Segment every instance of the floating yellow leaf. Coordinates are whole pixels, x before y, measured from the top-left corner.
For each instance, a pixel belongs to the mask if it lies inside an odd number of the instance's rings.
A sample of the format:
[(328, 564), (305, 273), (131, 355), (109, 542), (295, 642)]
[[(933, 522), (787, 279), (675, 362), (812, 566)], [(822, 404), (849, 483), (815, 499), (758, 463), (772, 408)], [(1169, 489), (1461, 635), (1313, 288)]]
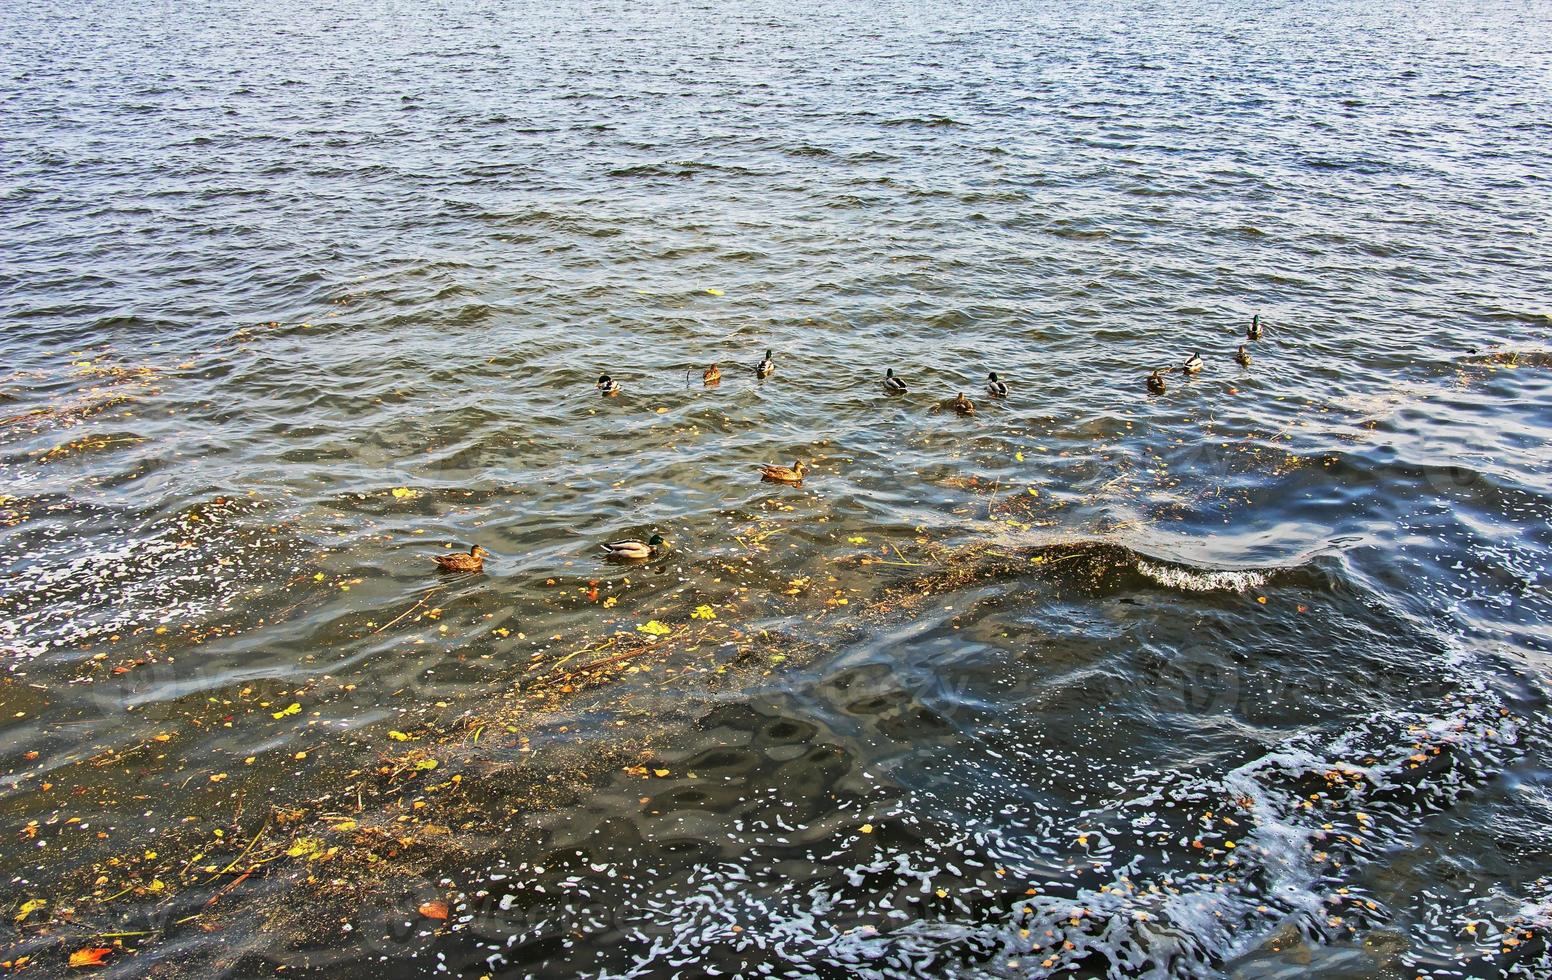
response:
[(862, 536), (852, 536), (847, 539), (849, 544), (856, 544), (858, 545), (867, 543), (867, 539)]
[(1038, 490), (1032, 487), (1027, 489), (1030, 496), (1038, 496), (1039, 494)]
[(436, 769), (438, 765), (437, 759), (425, 759), (416, 763), (416, 770), (427, 771)]
[(637, 626), (637, 630), (652, 636), (661, 636), (669, 634), (672, 631), (669, 627), (656, 620), (652, 620), (648, 622)]
[(389, 738), (396, 741), (406, 741), (410, 740), (410, 736), (403, 732), (395, 730), (391, 730), (387, 733)]
[(653, 771), (655, 775), (661, 778), (666, 777), (670, 774), (670, 770), (666, 769), (654, 769)]
[(317, 572), (313, 577), (315, 581), (321, 581), (325, 579), (325, 574), (321, 572)]
[(874, 828), (872, 824), (868, 823), (861, 826), (859, 831), (864, 834), (869, 834), (873, 833)]
[(715, 612), (710, 605), (702, 605), (697, 607), (692, 614), (692, 618), (700, 620), (715, 620), (717, 617)]
[(1024, 454), (1020, 451), (1016, 451), (1014, 455), (1015, 455), (1015, 460), (1019, 462), (1024, 462)]
[(602, 604), (604, 608), (611, 608), (617, 604), (617, 597), (613, 596), (606, 596)]
[(18, 913), (15, 917), (15, 921), (20, 922), (24, 920), (33, 912), (45, 907), (48, 901), (41, 899), (32, 899), (23, 903), (20, 908)]
[(721, 288), (710, 287), (705, 290), (709, 295), (716, 296), (722, 296), (726, 294)]
[(333, 829), (341, 832), (350, 831), (356, 829), (358, 825), (356, 821), (352, 819), (347, 819), (333, 825)]
[(301, 707), (299, 703), (293, 702), (293, 703), (277, 712), (272, 712), (272, 717), (278, 720), (293, 715), (300, 713)]
[(410, 499), (417, 496), (417, 491), (413, 489), (405, 487), (398, 487), (391, 490), (393, 497), (400, 499)]
[(320, 851), (324, 843), (316, 837), (299, 837), (286, 852), (287, 856), (294, 857), (310, 857)]

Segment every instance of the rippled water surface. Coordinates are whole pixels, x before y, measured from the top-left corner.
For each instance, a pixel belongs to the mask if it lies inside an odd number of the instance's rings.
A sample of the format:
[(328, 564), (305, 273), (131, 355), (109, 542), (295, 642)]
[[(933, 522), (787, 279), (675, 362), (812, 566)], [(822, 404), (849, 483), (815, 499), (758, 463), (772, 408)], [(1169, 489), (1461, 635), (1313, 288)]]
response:
[[(1552, 9), (1543, 3), (703, 4), (220, 2), (198, 6), (45, 1), (0, 9), (0, 873), (7, 969), (51, 977), (93, 948), (109, 976), (929, 976), (1542, 977), (1552, 971), (1552, 776), (1548, 754), (1552, 369), (1546, 145), (1552, 140)], [(667, 550), (638, 565), (602, 561), (600, 542), (659, 533)], [(478, 544), (490, 552), (482, 575), (438, 575), (429, 556)], [(1149, 395), (1144, 375), (1196, 351), (1207, 368)], [(760, 482), (756, 464), (808, 461), (801, 487)], [(1254, 314), (1268, 325), (1245, 368), (1231, 358)], [(978, 402), (972, 417), (939, 407), (960, 390)], [(982, 393), (988, 370), (1010, 382), (1005, 402)], [(910, 387), (893, 397), (879, 383), (891, 366)]]

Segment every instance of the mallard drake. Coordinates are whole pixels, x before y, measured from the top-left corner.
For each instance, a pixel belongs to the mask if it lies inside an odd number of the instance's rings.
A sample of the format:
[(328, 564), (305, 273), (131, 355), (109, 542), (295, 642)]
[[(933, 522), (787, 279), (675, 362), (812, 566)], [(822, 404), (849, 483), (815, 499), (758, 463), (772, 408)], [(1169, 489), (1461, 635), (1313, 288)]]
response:
[(714, 363), (705, 369), (703, 373), (703, 384), (707, 386), (717, 385), (721, 379), (721, 374), (719, 365)]
[(1245, 367), (1249, 367), (1252, 362), (1251, 356), (1249, 355), (1245, 344), (1240, 344), (1234, 357), (1236, 362)]
[(660, 546), (664, 544), (664, 540), (660, 534), (654, 534), (647, 541), (625, 540), (605, 543), (600, 546), (609, 558), (625, 560), (644, 560), (655, 556)]
[(886, 376), (883, 382), (884, 387), (892, 394), (901, 394), (907, 392), (907, 385), (903, 380), (895, 375), (892, 368), (886, 370)]
[(1201, 371), (1204, 366), (1204, 362), (1198, 353), (1194, 353), (1186, 359), (1181, 368), (1182, 371), (1187, 374), (1195, 374)]
[(955, 398), (945, 402), (944, 406), (952, 409), (962, 415), (974, 415), (976, 411), (974, 404), (962, 391)]
[(1153, 371), (1147, 379), (1147, 386), (1149, 391), (1156, 394), (1164, 393), (1167, 389), (1167, 385), (1164, 376), (1164, 369), (1159, 368)]
[(621, 390), (620, 384), (607, 374), (602, 374), (599, 378), (596, 385), (597, 389), (606, 397), (618, 395)]
[(1249, 340), (1256, 341), (1262, 339), (1263, 333), (1263, 329), (1258, 314), (1253, 316), (1251, 323), (1247, 326), (1246, 335)]
[(774, 371), (774, 363), (772, 359), (772, 350), (768, 349), (763, 360), (758, 363), (754, 369), (757, 379), (763, 379), (771, 375)]
[(988, 395), (994, 398), (1004, 398), (1008, 397), (1009, 391), (1007, 384), (999, 378), (996, 372), (989, 372), (986, 387)]
[(443, 571), (466, 573), (474, 573), (482, 571), (483, 565), (483, 557), (489, 552), (477, 545), (473, 545), (467, 553), (456, 553), (430, 556)]
[(772, 464), (758, 464), (763, 480), (800, 485), (804, 479), (805, 463), (800, 459), (795, 460), (791, 468)]

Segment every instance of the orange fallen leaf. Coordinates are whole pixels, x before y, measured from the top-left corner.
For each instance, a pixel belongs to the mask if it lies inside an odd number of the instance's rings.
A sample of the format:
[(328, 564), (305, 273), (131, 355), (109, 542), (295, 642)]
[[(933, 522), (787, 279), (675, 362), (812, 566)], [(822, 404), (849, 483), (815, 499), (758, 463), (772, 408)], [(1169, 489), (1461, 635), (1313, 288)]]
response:
[(434, 900), (420, 904), (418, 911), (423, 917), (441, 920), (447, 920), (449, 916), (449, 910), (446, 901)]
[(92, 947), (86, 947), (71, 953), (67, 964), (73, 968), (100, 966), (104, 965), (104, 961), (112, 952), (112, 948)]

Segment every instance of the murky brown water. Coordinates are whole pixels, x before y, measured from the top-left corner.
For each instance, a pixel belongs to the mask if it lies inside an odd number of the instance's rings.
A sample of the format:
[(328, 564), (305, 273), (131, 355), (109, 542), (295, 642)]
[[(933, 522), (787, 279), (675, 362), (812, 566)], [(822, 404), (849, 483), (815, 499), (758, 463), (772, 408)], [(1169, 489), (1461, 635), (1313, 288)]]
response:
[[(1542, 976), (1548, 973), (1547, 565), (1552, 492), (1546, 157), (1552, 22), (1536, 5), (1055, 6), (275, 4), (12, 6), (0, 22), (0, 245), (0, 855), (10, 971), (63, 976), (72, 953), (100, 948), (107, 976), (738, 975), (825, 976)], [(660, 532), (667, 552), (637, 566), (601, 561), (600, 542)], [(481, 576), (438, 576), (428, 556), (479, 544), (491, 553)], [(1143, 376), (1195, 350), (1208, 368), (1151, 397)], [(756, 463), (808, 461), (801, 488), (760, 482)], [(1253, 313), (1268, 322), (1249, 369), (1230, 360)], [(961, 390), (978, 402), (970, 417), (935, 407)], [(1011, 383), (1006, 402), (982, 393), (988, 370)], [(891, 397), (879, 382), (892, 366), (910, 389)]]

